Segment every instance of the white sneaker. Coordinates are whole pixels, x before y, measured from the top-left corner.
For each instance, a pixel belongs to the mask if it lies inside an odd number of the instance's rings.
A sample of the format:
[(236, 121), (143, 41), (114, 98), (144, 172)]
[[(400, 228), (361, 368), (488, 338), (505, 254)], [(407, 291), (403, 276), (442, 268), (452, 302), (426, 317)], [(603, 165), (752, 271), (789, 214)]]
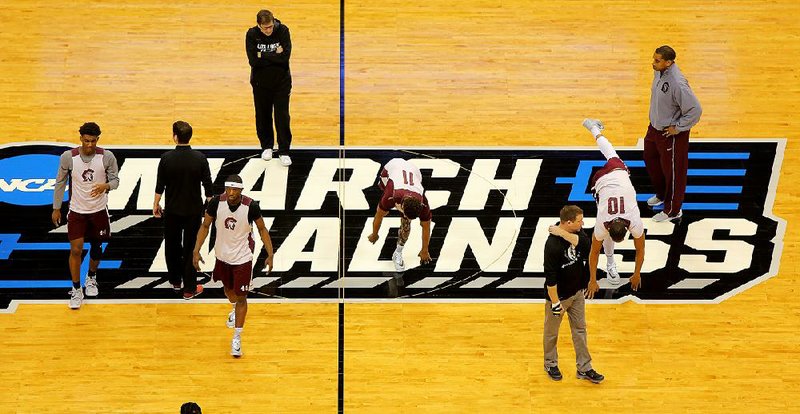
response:
[(654, 207), (663, 204), (663, 200), (661, 200), (655, 195), (654, 195), (647, 200), (647, 205), (651, 207)]
[(235, 310), (232, 310), (229, 314), (226, 322), (226, 326), (229, 328), (234, 328), (235, 326)]
[(81, 288), (76, 288), (78, 289), (73, 288), (70, 292), (70, 300), (69, 305), (70, 309), (79, 309), (81, 306), (84, 297), (83, 292)]
[(98, 296), (99, 292), (96, 277), (91, 277), (87, 276), (85, 282), (85, 292), (86, 296), (93, 297)]
[(235, 357), (241, 357), (243, 353), (242, 354), (241, 343), (241, 338), (239, 337), (234, 337), (231, 344), (231, 355)]
[(291, 165), (292, 163), (292, 161), (289, 155), (285, 154), (279, 156), (280, 161), (283, 166), (287, 167)]
[(620, 276), (617, 270), (616, 263), (611, 263), (613, 264), (608, 264), (606, 269), (608, 282), (613, 285), (619, 285), (620, 283)]
[(585, 118), (587, 119), (584, 119), (582, 124), (585, 128), (591, 132), (593, 127), (597, 127), (601, 132), (604, 128), (603, 122), (599, 121), (601, 120)]
[(404, 262), (401, 252), (395, 251), (393, 254), (392, 259), (397, 273), (403, 272), (405, 271)]
[(261, 157), (262, 159), (268, 161), (272, 160), (273, 156), (273, 150), (271, 149), (266, 149), (262, 152)]
[(652, 219), (655, 222), (674, 221), (678, 220), (682, 218), (682, 210), (675, 216), (671, 216), (673, 217), (668, 216), (664, 211), (660, 212), (653, 216)]

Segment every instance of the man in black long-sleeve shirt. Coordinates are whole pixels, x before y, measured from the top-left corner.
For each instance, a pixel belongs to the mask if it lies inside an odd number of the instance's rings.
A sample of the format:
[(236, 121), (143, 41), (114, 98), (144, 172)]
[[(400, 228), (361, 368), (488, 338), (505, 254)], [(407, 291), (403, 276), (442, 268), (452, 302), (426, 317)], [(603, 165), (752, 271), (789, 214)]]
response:
[(583, 231), (583, 212), (578, 206), (568, 205), (560, 210), (560, 221), (558, 225), (549, 227), (550, 235), (545, 243), (544, 261), (545, 285), (546, 289), (545, 316), (543, 337), (545, 370), (553, 380), (562, 380), (562, 375), (558, 367), (557, 341), (559, 328), (564, 312), (568, 314), (576, 356), (577, 378), (586, 379), (594, 383), (601, 383), (605, 377), (592, 369), (591, 358), (588, 350), (586, 334), (585, 305), (584, 297), (589, 277), (587, 261), (590, 250), (589, 238)]
[(257, 25), (249, 29), (246, 34), (246, 52), (251, 69), (250, 82), (253, 89), (257, 135), (263, 150), (262, 159), (271, 160), (273, 156), (274, 137), (273, 128), (273, 107), (274, 111), (275, 132), (277, 132), (278, 148), (277, 154), (282, 165), (287, 166), (292, 165), (289, 153), (292, 136), (290, 126), (289, 104), (292, 80), (289, 64), (292, 48), (289, 28), (277, 20), (269, 10), (262, 10), (257, 13)]
[[(184, 121), (176, 121), (173, 125), (173, 139), (177, 144), (176, 148), (163, 154), (159, 162), (153, 209), (154, 217), (164, 217), (165, 254), (170, 283), (176, 291), (180, 292), (182, 280), (184, 299), (191, 299), (202, 292), (202, 285), (197, 285), (197, 275), (192, 262), (192, 254), (203, 215), (203, 199), (201, 193), (201, 183), (205, 193), (206, 201), (212, 197), (213, 191), (209, 165), (205, 155), (189, 146), (189, 142), (192, 136), (192, 127)], [(160, 200), (166, 189), (165, 209), (161, 211)]]

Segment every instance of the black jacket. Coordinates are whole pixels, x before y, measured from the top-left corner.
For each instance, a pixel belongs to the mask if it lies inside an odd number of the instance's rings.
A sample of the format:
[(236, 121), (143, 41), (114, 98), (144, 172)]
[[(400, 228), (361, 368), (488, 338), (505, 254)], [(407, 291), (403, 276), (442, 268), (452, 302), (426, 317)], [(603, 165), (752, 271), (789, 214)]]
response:
[[(291, 81), (291, 76), (289, 63), (292, 47), (290, 33), (288, 27), (275, 18), (274, 22), (275, 26), (271, 35), (267, 37), (256, 25), (247, 31), (245, 44), (248, 60), (251, 68), (250, 83), (255, 86), (276, 86), (282, 82)], [(283, 52), (279, 54), (275, 52), (279, 44), (283, 48)]]
[[(587, 287), (589, 278), (588, 259), (590, 247), (589, 237), (581, 229), (577, 234), (579, 238), (578, 246), (574, 247), (560, 236), (550, 235), (545, 243), (544, 262), (545, 286), (556, 286), (559, 299), (563, 300), (573, 296), (579, 291)], [(549, 298), (545, 289), (545, 298)]]
[(204, 200), (201, 195), (201, 183), (207, 197), (211, 197), (213, 193), (213, 184), (211, 180), (209, 164), (204, 154), (187, 146), (177, 146), (176, 148), (167, 152), (162, 155), (158, 166), (155, 192), (163, 195), (166, 189), (164, 206), (165, 213), (183, 216), (195, 216), (202, 217)]

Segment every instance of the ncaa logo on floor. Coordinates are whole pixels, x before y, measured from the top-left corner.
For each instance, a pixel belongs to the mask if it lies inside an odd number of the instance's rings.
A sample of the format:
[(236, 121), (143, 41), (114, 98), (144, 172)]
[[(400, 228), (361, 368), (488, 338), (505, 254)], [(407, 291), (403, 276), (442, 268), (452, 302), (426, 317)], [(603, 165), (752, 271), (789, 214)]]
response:
[[(244, 194), (259, 201), (275, 248), (274, 270), (269, 276), (263, 271), (263, 252), (255, 264), (251, 288), (289, 299), (336, 299), (342, 296), (354, 299), (400, 298), (407, 300), (493, 301), (540, 301), (544, 298), (543, 251), (548, 226), (555, 223), (561, 205), (576, 204), (585, 210), (587, 231), (591, 231), (596, 210), (588, 185), (591, 174), (605, 162), (596, 149), (519, 148), (483, 148), (347, 149), (347, 159), (340, 161), (338, 149), (299, 149), (293, 152), (293, 165), (289, 168), (257, 158), (257, 149), (200, 148), (208, 157), (217, 193), (222, 193), (225, 176), (239, 173), (245, 184)], [(677, 302), (719, 302), (777, 274), (786, 222), (771, 213), (786, 140), (691, 142), (688, 183), (682, 224), (656, 223), (648, 219), (655, 213), (645, 206), (650, 190), (640, 148), (617, 151), (629, 167), (647, 231), (642, 290), (633, 293), (624, 277), (633, 271), (634, 253), (632, 239), (618, 245), (616, 260), (624, 282), (618, 287), (605, 284), (603, 254), (600, 263), (600, 301)], [(58, 157), (67, 147), (44, 144), (29, 145), (13, 144), (0, 149), (0, 211), (6, 219), (0, 227), (0, 309), (17, 300), (65, 299), (69, 283), (67, 264), (69, 246), (65, 227), (53, 229), (50, 217)], [(122, 147), (110, 147), (120, 163), (120, 187), (109, 194), (113, 238), (104, 246), (104, 257), (98, 277), (102, 299), (173, 299), (166, 276), (161, 221), (151, 216), (158, 161), (167, 147), (156, 149)], [(433, 212), (430, 251), (435, 261), (420, 267), (416, 255), (422, 245), (416, 221), (404, 253), (407, 271), (396, 275), (391, 260), (399, 219), (395, 211), (385, 218), (377, 244), (367, 242), (380, 192), (375, 185), (381, 166), (396, 157), (408, 159), (422, 170), (424, 187)], [(204, 257), (213, 257), (213, 246), (205, 246)], [(213, 260), (206, 260), (206, 274), (213, 269)]]

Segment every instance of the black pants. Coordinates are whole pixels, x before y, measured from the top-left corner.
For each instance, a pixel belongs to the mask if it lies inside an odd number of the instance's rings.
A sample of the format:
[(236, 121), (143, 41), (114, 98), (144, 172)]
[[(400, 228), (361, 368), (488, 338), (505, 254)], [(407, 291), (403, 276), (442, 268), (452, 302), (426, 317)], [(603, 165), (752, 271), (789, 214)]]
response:
[(273, 130), (273, 110), (274, 116), (275, 131), (277, 132), (278, 148), (276, 155), (289, 153), (292, 137), (290, 122), (289, 106), (291, 87), (291, 76), (271, 85), (265, 85), (258, 83), (252, 85), (254, 101), (257, 134), (262, 149), (273, 149), (275, 140)]
[(177, 286), (183, 282), (184, 292), (194, 293), (197, 285), (197, 273), (192, 264), (193, 252), (201, 222), (200, 216), (182, 216), (165, 212), (164, 219), (165, 254), (170, 283)]

